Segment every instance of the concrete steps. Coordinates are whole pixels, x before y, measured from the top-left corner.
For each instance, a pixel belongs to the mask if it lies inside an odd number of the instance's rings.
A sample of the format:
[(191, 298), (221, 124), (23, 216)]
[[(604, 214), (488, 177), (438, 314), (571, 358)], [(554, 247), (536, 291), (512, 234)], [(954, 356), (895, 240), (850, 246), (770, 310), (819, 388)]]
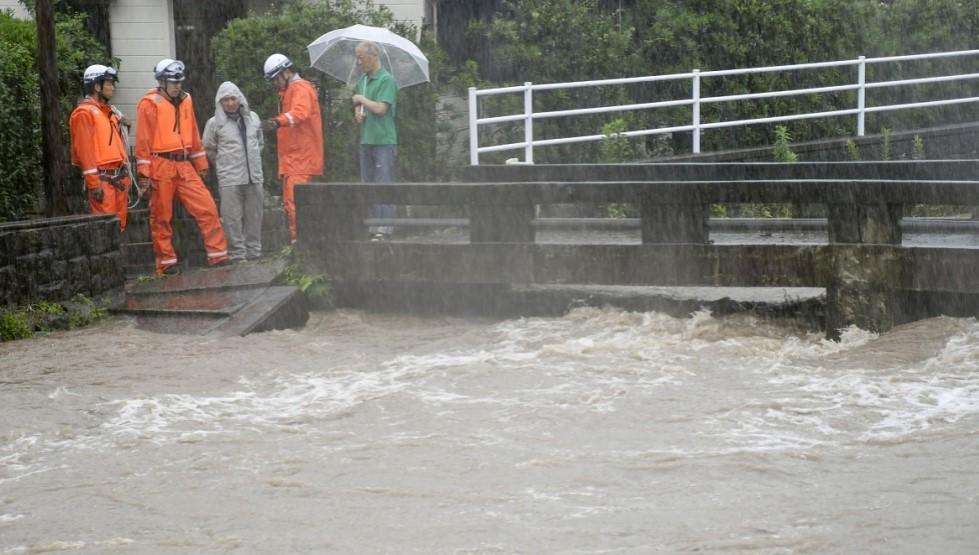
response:
[(109, 310), (114, 313), (135, 316), (138, 328), (163, 333), (215, 336), (219, 337), (240, 336), (267, 330), (302, 327), (309, 318), (305, 294), (296, 287), (271, 285), (285, 266), (285, 262), (277, 259), (265, 259), (225, 267), (192, 269), (176, 276), (130, 281)]

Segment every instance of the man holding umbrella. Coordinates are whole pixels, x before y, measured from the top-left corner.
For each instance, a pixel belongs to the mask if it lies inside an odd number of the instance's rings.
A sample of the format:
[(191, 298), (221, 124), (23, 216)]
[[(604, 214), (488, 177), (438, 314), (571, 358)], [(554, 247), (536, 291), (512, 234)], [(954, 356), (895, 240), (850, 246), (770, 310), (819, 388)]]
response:
[(288, 218), (291, 240), (295, 241), (297, 236), (294, 195), (294, 185), (308, 183), (314, 175), (322, 175), (324, 166), (323, 130), (321, 112), (315, 87), (294, 71), (292, 62), (285, 56), (277, 53), (269, 56), (264, 65), (264, 77), (276, 85), (280, 99), (280, 114), (263, 122), (263, 128), (268, 131), (276, 130), (278, 157), (278, 172), (283, 182), (283, 206)]
[[(361, 125), (360, 169), (362, 181), (368, 183), (389, 183), (394, 181), (398, 142), (395, 124), (398, 89), (429, 82), (429, 62), (419, 48), (410, 41), (384, 28), (357, 24), (325, 33), (307, 46), (312, 66), (354, 87), (352, 99), (356, 121)], [(369, 217), (393, 218), (397, 212), (391, 204), (371, 207)], [(391, 228), (371, 228), (371, 239), (377, 241), (387, 239)], [(353, 77), (358, 69), (360, 73), (355, 85)]]
[[(394, 183), (397, 152), (397, 132), (395, 122), (398, 86), (391, 73), (382, 67), (377, 44), (370, 41), (362, 41), (355, 49), (356, 62), (362, 73), (356, 85), (357, 94), (352, 96), (357, 124), (361, 124), (360, 169), (362, 183)], [(371, 208), (369, 218), (393, 218), (397, 214), (394, 205), (378, 205)], [(371, 228), (371, 241), (377, 241), (389, 239), (391, 227)]]

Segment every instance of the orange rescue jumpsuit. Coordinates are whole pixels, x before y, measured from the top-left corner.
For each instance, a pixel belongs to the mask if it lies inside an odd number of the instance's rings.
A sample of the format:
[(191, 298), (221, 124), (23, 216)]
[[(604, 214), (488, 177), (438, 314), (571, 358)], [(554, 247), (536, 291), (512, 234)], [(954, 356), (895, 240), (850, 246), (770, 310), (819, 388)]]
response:
[(279, 125), (277, 131), (278, 173), (283, 179), (283, 205), (288, 218), (291, 238), (294, 242), (297, 238), (294, 195), (295, 184), (309, 183), (313, 175), (322, 175), (324, 164), (324, 151), (321, 113), (315, 87), (309, 82), (298, 77), (290, 81), (287, 88), (279, 91), (280, 99), (280, 112), (275, 118)]
[[(73, 164), (80, 168), (83, 176), (89, 206), (92, 213), (114, 213), (119, 217), (121, 231), (125, 231), (128, 215), (128, 189), (131, 184), (131, 178), (125, 172), (128, 168), (128, 154), (120, 132), (118, 118), (109, 104), (96, 101), (90, 96), (80, 101), (70, 117), (71, 155)], [(102, 189), (103, 197), (100, 202), (92, 196), (91, 191)]]
[(196, 221), (205, 246), (209, 266), (218, 264), (228, 259), (226, 240), (213, 197), (206, 188), (199, 174), (207, 170), (208, 163), (198, 129), (190, 96), (184, 92), (176, 102), (171, 100), (159, 89), (151, 89), (140, 100), (137, 107), (136, 154), (138, 175), (150, 178), (153, 184), (149, 202), (149, 217), (157, 272), (161, 273), (178, 262), (172, 243), (173, 200), (178, 200)]

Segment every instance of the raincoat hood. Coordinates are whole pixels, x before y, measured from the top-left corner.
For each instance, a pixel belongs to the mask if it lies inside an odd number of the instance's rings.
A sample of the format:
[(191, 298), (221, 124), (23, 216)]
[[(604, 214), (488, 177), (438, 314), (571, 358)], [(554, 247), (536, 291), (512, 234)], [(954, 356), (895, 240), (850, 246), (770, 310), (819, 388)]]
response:
[(246, 115), (250, 113), (248, 101), (237, 85), (229, 81), (225, 81), (219, 85), (215, 98), (215, 119), (217, 124), (222, 125), (227, 121), (227, 116), (221, 104), (221, 99), (230, 96), (236, 97), (239, 101), (240, 105), (240, 113)]
[[(250, 110), (248, 102), (238, 87), (234, 83), (226, 81), (219, 85), (215, 98), (215, 112), (213, 117), (209, 119), (205, 127), (202, 139), (209, 157), (215, 164), (218, 182), (220, 187), (250, 184), (261, 184), (263, 180), (261, 153), (264, 143), (264, 138), (259, 117), (256, 113)], [(230, 96), (236, 97), (239, 102), (239, 118), (230, 118), (221, 105), (221, 99)]]

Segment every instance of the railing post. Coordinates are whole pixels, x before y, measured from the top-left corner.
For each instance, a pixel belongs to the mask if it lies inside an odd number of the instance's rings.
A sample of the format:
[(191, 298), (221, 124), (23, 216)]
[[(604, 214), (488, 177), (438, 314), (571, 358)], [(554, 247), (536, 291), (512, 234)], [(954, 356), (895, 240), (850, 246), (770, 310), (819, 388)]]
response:
[(866, 82), (866, 56), (859, 56), (858, 73), (858, 85), (857, 100), (858, 104), (857, 123), (857, 136), (861, 137), (865, 135), (865, 104)]
[(534, 164), (533, 145), (533, 107), (532, 82), (525, 82), (524, 102), (525, 118), (525, 162), (528, 164)]
[(694, 69), (692, 80), (692, 98), (693, 102), (692, 106), (693, 146), (693, 153), (698, 154), (701, 152), (700, 147), (700, 83), (700, 69)]
[(468, 104), (470, 155), (470, 163), (474, 166), (479, 166), (478, 137), (478, 130), (477, 126), (478, 112), (477, 96), (475, 87), (468, 88)]

